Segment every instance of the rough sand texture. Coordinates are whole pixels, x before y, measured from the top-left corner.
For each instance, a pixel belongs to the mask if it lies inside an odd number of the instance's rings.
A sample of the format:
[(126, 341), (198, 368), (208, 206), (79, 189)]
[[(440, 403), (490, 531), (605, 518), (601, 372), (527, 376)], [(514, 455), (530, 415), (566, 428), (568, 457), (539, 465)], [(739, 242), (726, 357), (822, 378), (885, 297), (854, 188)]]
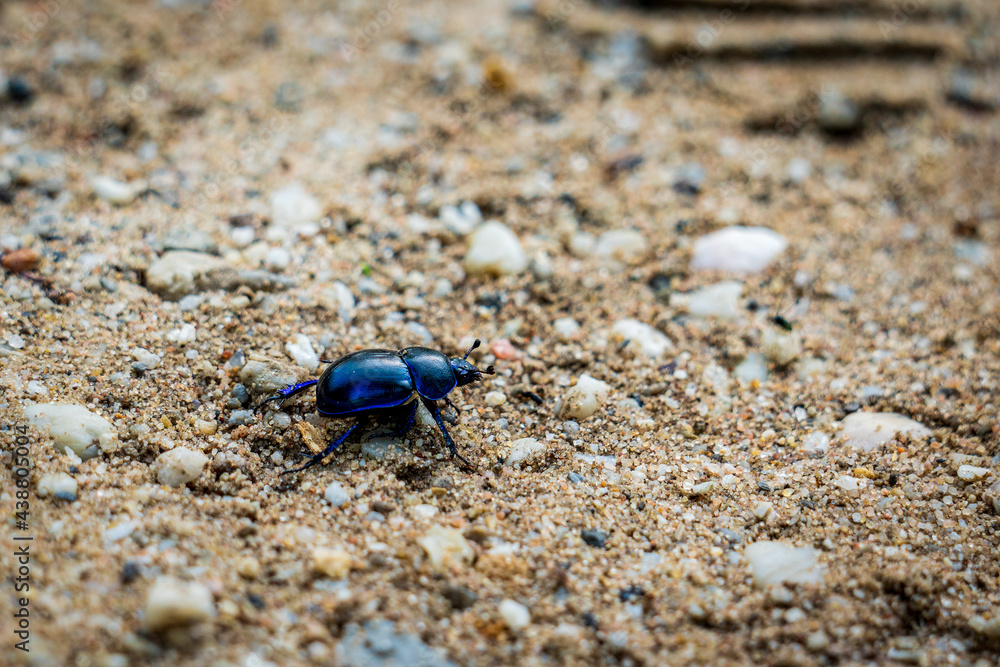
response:
[[(1000, 639), (1000, 400), (1000, 171), (997, 4), (989, 0), (694, 2), (604, 6), (567, 2), (394, 2), (332, 9), (320, 2), (98, 2), (3, 3), (3, 99), (0, 104), (0, 236), (4, 257), (0, 306), (0, 504), (4, 509), (1, 664), (72, 665), (522, 664), (703, 665), (996, 664)], [(280, 386), (320, 374), (325, 360), (364, 348), (422, 344), (459, 356), (476, 336), (485, 342), (471, 359), (498, 374), (454, 393), (448, 428), (475, 472), (453, 462), (426, 414), (404, 442), (384, 433), (351, 441), (324, 466), (281, 475), (350, 425), (316, 416), (312, 394), (256, 417), (244, 411)], [(733, 225), (770, 228), (788, 242), (761, 272), (693, 269), (696, 240)], [(13, 650), (15, 536), (30, 536), (30, 653)], [(859, 449), (841, 431), (841, 419), (858, 412), (897, 414), (923, 425), (862, 432)], [(14, 443), (18, 426), (30, 440), (28, 526), (17, 526)], [(86, 428), (60, 432), (35, 405), (59, 402), (87, 408)], [(565, 395), (583, 374), (597, 379), (594, 397)], [(517, 239), (492, 226), (470, 261), (465, 255), (489, 219), (503, 223)]]

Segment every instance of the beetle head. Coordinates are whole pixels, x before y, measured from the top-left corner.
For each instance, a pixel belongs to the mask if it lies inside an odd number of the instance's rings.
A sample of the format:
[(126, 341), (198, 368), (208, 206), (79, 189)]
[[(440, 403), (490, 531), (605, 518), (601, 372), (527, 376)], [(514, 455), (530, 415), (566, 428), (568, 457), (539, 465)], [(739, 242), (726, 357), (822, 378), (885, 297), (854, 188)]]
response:
[(449, 361), (455, 374), (457, 382), (457, 386), (464, 386), (481, 379), (483, 375), (491, 375), (495, 373), (493, 366), (489, 366), (486, 370), (481, 370), (466, 360), (473, 350), (480, 346), (480, 340), (477, 338), (463, 358), (453, 358)]

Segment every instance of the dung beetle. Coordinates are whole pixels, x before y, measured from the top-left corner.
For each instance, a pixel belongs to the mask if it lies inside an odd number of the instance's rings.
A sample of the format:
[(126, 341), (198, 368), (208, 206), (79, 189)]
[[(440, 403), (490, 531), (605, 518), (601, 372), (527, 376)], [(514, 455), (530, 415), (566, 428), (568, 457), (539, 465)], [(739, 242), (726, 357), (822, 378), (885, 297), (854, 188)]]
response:
[[(472, 467), (457, 451), (456, 445), (446, 430), (436, 401), (443, 400), (454, 408), (447, 395), (456, 388), (480, 380), (484, 374), (494, 374), (493, 365), (482, 371), (467, 361), (468, 356), (481, 344), (478, 338), (463, 358), (448, 358), (443, 352), (423, 347), (408, 347), (398, 351), (383, 349), (367, 349), (348, 354), (332, 362), (318, 379), (288, 386), (267, 398), (253, 409), (255, 413), (274, 400), (280, 408), (284, 401), (316, 385), (316, 409), (324, 417), (341, 418), (370, 412), (397, 413), (406, 417), (404, 426), (395, 433), (400, 437), (411, 429), (415, 420), (418, 398), (425, 405), (439, 426), (452, 455)], [(335, 451), (358, 427), (360, 420), (356, 420), (354, 424), (321, 452), (312, 456), (305, 465), (285, 472), (290, 473), (308, 469)]]

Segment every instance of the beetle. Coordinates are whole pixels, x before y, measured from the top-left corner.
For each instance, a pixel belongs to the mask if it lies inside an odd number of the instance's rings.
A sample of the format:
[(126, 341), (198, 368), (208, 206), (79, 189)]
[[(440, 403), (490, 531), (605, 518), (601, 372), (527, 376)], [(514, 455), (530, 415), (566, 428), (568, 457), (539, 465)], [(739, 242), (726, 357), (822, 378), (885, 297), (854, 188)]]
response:
[[(427, 407), (440, 429), (453, 457), (457, 457), (471, 468), (470, 463), (458, 453), (454, 442), (445, 427), (437, 401), (443, 400), (454, 408), (447, 396), (453, 389), (478, 381), (485, 375), (494, 375), (494, 366), (481, 370), (466, 360), (481, 343), (477, 338), (463, 358), (449, 358), (442, 352), (424, 347), (415, 346), (396, 351), (385, 349), (367, 349), (347, 354), (332, 362), (316, 380), (311, 380), (283, 388), (254, 407), (255, 414), (271, 402), (277, 402), (279, 410), (286, 400), (316, 385), (316, 409), (324, 417), (341, 418), (375, 412), (398, 412), (406, 415), (406, 422), (395, 434), (402, 437), (414, 424), (419, 399)], [(356, 430), (361, 420), (357, 419), (354, 424), (321, 452), (312, 456), (306, 464), (284, 473), (299, 472), (317, 464), (334, 451)]]

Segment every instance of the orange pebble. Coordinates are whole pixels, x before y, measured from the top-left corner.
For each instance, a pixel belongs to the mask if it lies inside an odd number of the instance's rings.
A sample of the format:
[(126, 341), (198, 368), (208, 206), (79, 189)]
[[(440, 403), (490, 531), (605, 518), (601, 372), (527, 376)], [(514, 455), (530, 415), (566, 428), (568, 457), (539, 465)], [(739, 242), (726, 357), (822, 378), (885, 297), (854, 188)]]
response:
[(33, 248), (22, 248), (13, 251), (3, 256), (2, 264), (5, 269), (14, 273), (19, 273), (33, 270), (37, 265), (41, 257), (40, 252)]
[(516, 358), (520, 352), (506, 339), (496, 339), (491, 346), (491, 350), (498, 360), (499, 359), (506, 360)]

